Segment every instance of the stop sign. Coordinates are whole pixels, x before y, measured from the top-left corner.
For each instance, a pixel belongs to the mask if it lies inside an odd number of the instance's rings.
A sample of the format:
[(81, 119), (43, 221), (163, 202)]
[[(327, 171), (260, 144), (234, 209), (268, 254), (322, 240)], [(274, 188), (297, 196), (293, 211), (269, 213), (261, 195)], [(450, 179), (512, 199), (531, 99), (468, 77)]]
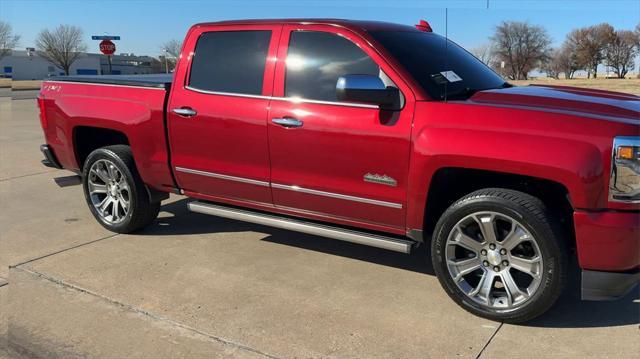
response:
[(111, 55), (116, 51), (116, 47), (114, 43), (112, 41), (108, 40), (104, 40), (100, 42), (99, 47), (101, 52), (106, 55)]

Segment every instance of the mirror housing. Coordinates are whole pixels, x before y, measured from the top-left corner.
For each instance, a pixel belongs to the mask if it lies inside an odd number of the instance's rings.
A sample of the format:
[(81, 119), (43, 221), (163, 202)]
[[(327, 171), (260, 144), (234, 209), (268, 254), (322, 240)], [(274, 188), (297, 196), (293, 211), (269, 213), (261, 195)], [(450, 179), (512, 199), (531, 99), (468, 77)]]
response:
[(382, 110), (400, 110), (400, 94), (398, 89), (390, 86), (388, 88), (378, 76), (358, 74), (349, 74), (339, 77), (336, 86), (336, 94), (339, 101), (366, 103), (379, 105)]

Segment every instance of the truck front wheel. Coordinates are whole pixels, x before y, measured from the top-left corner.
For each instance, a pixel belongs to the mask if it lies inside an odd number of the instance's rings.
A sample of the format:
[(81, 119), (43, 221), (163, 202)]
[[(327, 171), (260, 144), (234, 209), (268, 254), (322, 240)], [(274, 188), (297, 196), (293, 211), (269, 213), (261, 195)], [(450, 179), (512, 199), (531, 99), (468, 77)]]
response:
[(145, 227), (157, 217), (160, 209), (160, 202), (151, 203), (147, 190), (139, 175), (134, 162), (130, 147), (125, 145), (115, 145), (94, 150), (87, 158), (83, 170), (83, 189), (87, 203), (93, 215), (103, 227), (111, 231), (119, 233), (129, 233)]
[(463, 308), (477, 315), (493, 320), (514, 323), (527, 321), (547, 311), (558, 298), (565, 284), (566, 271), (566, 247), (559, 231), (543, 202), (525, 193), (504, 189), (483, 189), (464, 196), (448, 208), (437, 223), (432, 243), (432, 260), (438, 279), (449, 296)]

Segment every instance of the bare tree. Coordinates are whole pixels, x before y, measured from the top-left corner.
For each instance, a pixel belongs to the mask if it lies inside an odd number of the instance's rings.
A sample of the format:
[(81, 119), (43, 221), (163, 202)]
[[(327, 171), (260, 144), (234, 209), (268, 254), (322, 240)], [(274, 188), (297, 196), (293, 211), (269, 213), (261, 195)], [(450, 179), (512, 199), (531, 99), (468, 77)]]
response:
[(45, 29), (40, 32), (36, 40), (36, 46), (39, 52), (39, 55), (58, 67), (63, 69), (66, 75), (69, 75), (69, 71), (72, 64), (86, 52), (87, 48), (83, 41), (83, 31), (78, 27), (70, 25), (60, 25), (52, 31)]
[(172, 39), (162, 44), (161, 48), (164, 54), (160, 56), (160, 60), (163, 64), (163, 72), (168, 72), (174, 69), (177, 61), (180, 55), (182, 46), (182, 42), (176, 39)]
[(576, 56), (575, 51), (571, 46), (565, 44), (561, 49), (556, 60), (564, 74), (565, 79), (572, 79), (576, 71), (580, 70), (580, 66)]
[(507, 22), (503, 22), (496, 27), (494, 35), (491, 38), (494, 50), (498, 60), (505, 62), (506, 75), (513, 80), (527, 79), (529, 72), (545, 61), (549, 56), (551, 40), (546, 30), (539, 26), (531, 25), (526, 22), (520, 22), (511, 21)]
[(561, 49), (553, 49), (550, 54), (549, 58), (541, 65), (541, 70), (546, 73), (547, 77), (550, 77), (555, 79), (559, 79), (560, 73), (564, 72), (563, 71), (562, 66), (560, 61)]
[(20, 35), (13, 34), (12, 27), (9, 23), (0, 21), (0, 59), (9, 54), (13, 48), (15, 48), (18, 44), (20, 39)]
[(633, 31), (625, 30), (619, 30), (614, 33), (612, 41), (606, 46), (604, 53), (607, 65), (614, 70), (618, 78), (624, 78), (628, 72), (635, 67), (635, 58), (639, 51), (638, 46), (640, 42), (639, 35)]
[(178, 58), (180, 55), (181, 50), (182, 46), (182, 42), (178, 40), (174, 39), (171, 39), (163, 44), (162, 46), (162, 50), (169, 56), (174, 58)]
[(571, 79), (580, 68), (577, 61), (573, 48), (569, 44), (565, 43), (561, 48), (552, 51), (550, 58), (545, 62), (540, 69), (547, 73), (547, 76), (559, 79), (561, 73), (563, 74), (565, 79)]
[(597, 66), (604, 61), (606, 46), (611, 42), (615, 35), (613, 27), (607, 23), (603, 23), (598, 25), (573, 30), (567, 37), (567, 41), (574, 47), (579, 65), (588, 70), (588, 78), (592, 74), (595, 79), (597, 76)]
[(488, 66), (492, 68), (496, 66), (497, 61), (496, 59), (496, 55), (491, 46), (491, 44), (483, 44), (470, 50), (471, 53), (477, 58)]

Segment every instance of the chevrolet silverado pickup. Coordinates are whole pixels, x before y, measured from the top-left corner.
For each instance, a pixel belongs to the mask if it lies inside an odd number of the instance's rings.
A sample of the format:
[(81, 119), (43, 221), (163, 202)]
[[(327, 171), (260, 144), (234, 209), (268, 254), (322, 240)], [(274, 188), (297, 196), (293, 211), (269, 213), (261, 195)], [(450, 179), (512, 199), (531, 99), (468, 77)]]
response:
[(322, 19), (228, 21), (196, 24), (188, 31), (174, 74), (147, 76), (66, 76), (44, 81), (38, 100), (46, 144), (41, 146), (45, 165), (73, 171), (81, 175), (87, 206), (100, 224), (113, 232), (130, 233), (152, 224), (169, 192), (193, 198), (187, 205), (191, 211), (317, 235), (407, 253), (418, 247), (426, 248), (437, 276), (446, 293), (463, 308), (479, 316), (505, 322), (525, 322), (549, 310), (564, 289), (571, 263), (579, 263), (583, 300), (620, 299), (635, 287), (640, 276), (640, 97), (616, 92), (556, 86), (514, 87), (454, 42), (433, 32), (426, 21), (414, 26), (377, 22)]

